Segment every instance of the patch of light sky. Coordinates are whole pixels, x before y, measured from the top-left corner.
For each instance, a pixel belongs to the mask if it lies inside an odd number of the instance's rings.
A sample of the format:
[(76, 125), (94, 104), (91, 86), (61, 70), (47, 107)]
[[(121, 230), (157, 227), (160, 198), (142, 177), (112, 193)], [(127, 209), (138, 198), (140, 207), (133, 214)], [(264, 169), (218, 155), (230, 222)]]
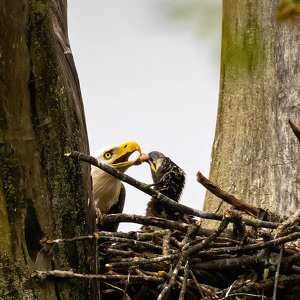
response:
[[(199, 169), (204, 175), (209, 175), (210, 156), (215, 130), (219, 85), (219, 57), (207, 37), (203, 38), (182, 21), (172, 19), (167, 12), (167, 1), (113, 0), (108, 1), (100, 0), (68, 0), (68, 11), (69, 38), (81, 86), (89, 137), (90, 149), (92, 154), (107, 145), (118, 144), (132, 140), (138, 142), (144, 153), (156, 150), (168, 156), (186, 172), (187, 180), (181, 203), (201, 210), (206, 190), (196, 181), (196, 173)], [(126, 184), (127, 195), (124, 213), (144, 214), (149, 196)], [(149, 166), (145, 164), (130, 168), (126, 174), (147, 183), (152, 183)], [(217, 20), (219, 28), (210, 39), (216, 39), (220, 44), (221, 20)], [(133, 230), (138, 228), (134, 225), (122, 224), (120, 230)]]

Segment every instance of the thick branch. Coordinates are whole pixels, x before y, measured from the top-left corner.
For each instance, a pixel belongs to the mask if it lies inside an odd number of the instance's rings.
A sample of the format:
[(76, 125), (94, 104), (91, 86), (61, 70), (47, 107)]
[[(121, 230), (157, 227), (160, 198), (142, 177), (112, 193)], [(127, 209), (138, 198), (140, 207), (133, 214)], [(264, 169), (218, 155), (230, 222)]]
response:
[[(36, 270), (32, 273), (31, 278), (45, 279), (48, 277), (70, 278), (96, 279), (98, 279), (102, 281), (118, 281), (123, 280), (124, 282), (128, 280), (128, 275), (107, 275), (83, 274), (75, 273), (72, 271), (64, 271), (58, 270), (46, 271), (42, 271)], [(164, 279), (159, 277), (153, 276), (149, 276), (131, 275), (130, 278), (130, 282), (144, 282), (145, 280), (151, 282), (159, 283), (163, 283)]]
[(185, 223), (171, 220), (154, 217), (144, 216), (135, 215), (123, 214), (101, 214), (99, 219), (101, 224), (103, 225), (107, 224), (125, 222), (129, 222), (136, 223), (144, 225), (151, 225), (167, 229), (172, 229), (180, 231), (186, 233), (189, 227), (189, 225)]
[(299, 141), (300, 143), (300, 129), (290, 120), (289, 119), (289, 123), (294, 133)]
[(232, 254), (240, 252), (246, 253), (244, 252), (249, 251), (251, 251), (266, 248), (274, 247), (288, 242), (300, 238), (300, 232), (296, 232), (287, 236), (264, 242), (265, 241), (254, 244), (251, 244), (243, 246), (228, 247), (218, 248), (211, 248), (208, 252), (204, 251), (197, 254), (207, 255), (206, 254), (212, 255), (225, 254), (223, 253)]
[(202, 184), (205, 188), (218, 197), (222, 199), (226, 202), (232, 205), (234, 208), (242, 210), (247, 212), (251, 214), (250, 215), (258, 217), (259, 216), (264, 212), (261, 208), (257, 208), (239, 200), (233, 196), (222, 190), (215, 184), (205, 177), (199, 172), (197, 174), (197, 181)]
[(208, 270), (214, 270), (233, 269), (237, 269), (244, 268), (250, 265), (257, 265), (258, 261), (257, 257), (252, 255), (253, 256), (247, 255), (242, 255), (242, 256), (235, 258), (220, 259), (216, 260), (209, 261), (197, 263), (192, 264), (191, 266), (193, 269)]

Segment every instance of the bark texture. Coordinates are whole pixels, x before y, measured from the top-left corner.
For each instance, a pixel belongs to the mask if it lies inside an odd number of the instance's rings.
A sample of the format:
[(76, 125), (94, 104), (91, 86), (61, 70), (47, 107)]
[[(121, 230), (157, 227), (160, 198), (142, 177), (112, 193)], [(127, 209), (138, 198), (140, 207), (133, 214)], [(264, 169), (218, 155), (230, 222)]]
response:
[[(300, 126), (300, 65), (299, 61), (300, 53), (299, 47), (300, 31), (298, 26), (289, 22), (277, 24), (275, 20), (279, 0), (267, 1), (257, 1), (228, 0), (223, 2), (223, 20), (220, 91), (217, 124), (212, 153), (210, 179), (226, 191), (249, 204), (284, 215), (289, 215), (295, 212), (300, 203), (299, 155), (300, 151), (299, 144), (288, 123), (289, 118)], [(221, 201), (208, 192), (204, 204), (204, 210), (215, 211)], [(220, 212), (225, 210), (229, 205), (223, 204)]]
[(89, 294), (89, 281), (81, 281), (47, 280), (42, 283), (31, 278), (32, 271), (36, 269), (41, 270), (59, 269), (64, 270), (74, 269), (81, 273), (96, 271), (95, 260), (88, 262), (88, 256), (93, 254), (89, 244), (80, 242), (76, 244), (43, 249), (39, 241), (44, 237), (55, 238), (72, 237), (93, 232), (96, 228), (89, 207), (91, 195), (90, 168), (88, 164), (79, 164), (65, 157), (64, 153), (77, 149), (85, 153), (89, 152), (85, 120), (79, 84), (67, 35), (66, 0), (3, 0), (0, 5), (0, 90), (0, 263), (0, 299), (87, 299)]

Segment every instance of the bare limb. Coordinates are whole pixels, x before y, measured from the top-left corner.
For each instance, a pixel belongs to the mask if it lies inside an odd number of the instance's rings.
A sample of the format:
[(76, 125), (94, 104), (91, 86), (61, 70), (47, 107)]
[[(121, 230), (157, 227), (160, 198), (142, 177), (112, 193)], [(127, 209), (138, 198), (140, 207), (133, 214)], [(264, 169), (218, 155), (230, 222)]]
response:
[(177, 300), (184, 300), (187, 288), (187, 283), (189, 272), (189, 261), (186, 261), (186, 263), (184, 267), (184, 273), (183, 280), (179, 296), (179, 299)]
[(197, 174), (197, 181), (202, 184), (205, 188), (218, 197), (222, 199), (226, 202), (232, 205), (234, 208), (239, 209), (245, 211), (251, 215), (256, 217), (260, 217), (263, 213), (264, 216), (266, 212), (260, 208), (257, 208), (244, 202), (239, 200), (233, 196), (222, 190), (215, 184), (205, 177), (199, 172)]
[[(274, 247), (288, 242), (300, 238), (300, 232), (295, 232), (287, 236), (282, 237), (272, 240), (264, 242), (259, 242), (255, 244), (251, 244), (243, 246), (228, 247), (218, 248), (211, 248), (209, 252), (210, 252), (210, 255), (215, 255), (219, 254), (228, 253), (232, 254), (240, 252), (244, 253), (248, 251), (258, 250), (258, 249)], [(198, 254), (202, 255), (207, 253), (203, 252), (199, 252)]]
[(284, 247), (282, 244), (279, 255), (278, 260), (275, 276), (274, 287), (273, 291), (273, 295), (272, 299), (275, 300), (277, 299), (277, 295), (278, 283), (280, 268), (283, 252)]
[[(70, 278), (96, 279), (98, 279), (104, 281), (112, 281), (127, 280), (128, 276), (129, 275), (109, 275), (87, 274), (83, 274), (75, 273), (72, 271), (64, 271), (58, 270), (46, 271), (42, 271), (36, 270), (32, 273), (31, 278), (45, 279), (48, 277)], [(157, 283), (163, 283), (164, 279), (159, 277), (151, 276), (147, 276), (146, 281)], [(135, 275), (131, 275), (130, 278), (131, 282), (144, 282), (145, 278), (145, 276)]]
[(298, 209), (295, 213), (282, 223), (279, 225), (276, 231), (275, 237), (282, 236), (284, 232), (288, 230), (289, 227), (292, 227), (298, 225), (300, 214), (300, 209)]
[(300, 143), (300, 129), (290, 120), (289, 119), (289, 123), (294, 133), (299, 141)]
[(174, 269), (170, 280), (168, 284), (167, 284), (159, 295), (157, 299), (158, 300), (163, 300), (165, 296), (168, 298), (167, 296), (169, 292), (175, 284), (176, 282), (176, 278), (179, 270), (182, 264), (183, 260), (183, 258), (180, 258), (177, 263)]
[(172, 229), (181, 231), (185, 233), (186, 233), (190, 225), (186, 224), (186, 223), (169, 220), (155, 217), (145, 216), (134, 215), (124, 214), (101, 214), (99, 219), (101, 224), (103, 225), (107, 224), (123, 222), (129, 222), (136, 223), (144, 225), (151, 225), (167, 229)]

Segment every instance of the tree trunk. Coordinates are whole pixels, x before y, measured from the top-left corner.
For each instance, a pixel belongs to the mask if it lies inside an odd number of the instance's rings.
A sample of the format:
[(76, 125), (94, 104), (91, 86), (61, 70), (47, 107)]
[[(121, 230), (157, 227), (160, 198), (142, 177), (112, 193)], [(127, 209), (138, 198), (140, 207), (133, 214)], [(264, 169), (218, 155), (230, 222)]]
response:
[[(81, 164), (65, 157), (64, 153), (76, 150), (89, 153), (85, 120), (79, 84), (67, 36), (66, 0), (3, 0), (0, 5), (0, 148), (0, 213), (1, 217), (0, 232), (0, 299), (87, 299), (89, 294), (89, 281), (56, 280), (41, 282), (31, 279), (32, 270), (73, 269), (83, 273), (96, 272), (96, 245), (80, 242), (42, 249), (40, 240), (45, 237), (50, 239), (71, 237), (87, 234), (95, 231), (94, 211), (89, 200), (92, 196), (91, 191), (90, 169), (87, 164)], [(93, 259), (87, 259), (92, 255)]]
[[(221, 66), (220, 94), (215, 138), (212, 151), (212, 160), (210, 174), (210, 179), (223, 189), (245, 202), (282, 215), (291, 215), (299, 206), (300, 200), (299, 171), (299, 144), (288, 123), (289, 118), (300, 127), (300, 68), (299, 59), (300, 55), (299, 46), (300, 34), (299, 27), (289, 22), (279, 24), (275, 22), (277, 9), (280, 1), (259, 1), (225, 0), (223, 4), (223, 20)], [(204, 210), (215, 211), (221, 201), (208, 192), (205, 199)], [(229, 207), (224, 203), (221, 208), (221, 212)]]

